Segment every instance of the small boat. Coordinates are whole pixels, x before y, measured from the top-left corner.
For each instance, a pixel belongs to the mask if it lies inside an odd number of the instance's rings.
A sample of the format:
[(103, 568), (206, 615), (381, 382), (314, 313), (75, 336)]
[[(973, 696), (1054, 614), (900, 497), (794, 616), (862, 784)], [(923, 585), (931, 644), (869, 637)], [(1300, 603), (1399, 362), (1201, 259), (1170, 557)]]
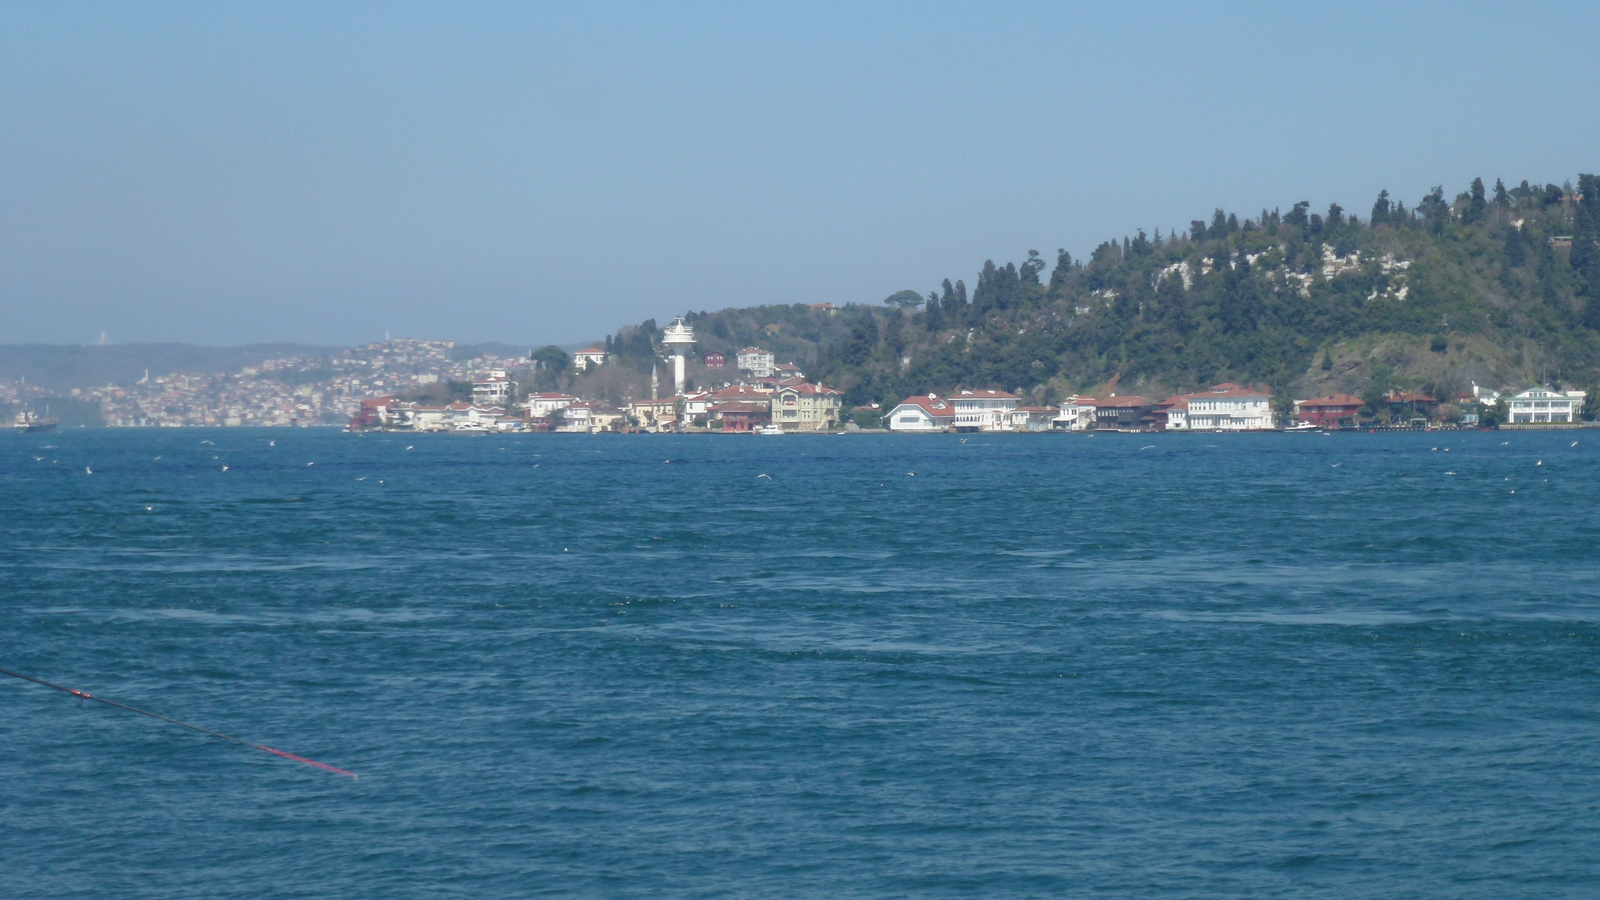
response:
[(20, 433), (39, 433), (55, 431), (59, 423), (57, 418), (47, 416), (43, 418), (37, 417), (30, 411), (25, 410), (17, 414), (15, 421), (15, 426)]
[(457, 424), (453, 427), (452, 431), (456, 433), (485, 434), (490, 433), (491, 429), (487, 424), (479, 422), (462, 422)]
[(1291, 426), (1287, 426), (1282, 429), (1285, 433), (1305, 433), (1318, 432), (1322, 430), (1320, 426), (1310, 422), (1301, 422)]
[(770, 424), (757, 427), (753, 429), (753, 434), (771, 436), (782, 435), (786, 432), (779, 426)]

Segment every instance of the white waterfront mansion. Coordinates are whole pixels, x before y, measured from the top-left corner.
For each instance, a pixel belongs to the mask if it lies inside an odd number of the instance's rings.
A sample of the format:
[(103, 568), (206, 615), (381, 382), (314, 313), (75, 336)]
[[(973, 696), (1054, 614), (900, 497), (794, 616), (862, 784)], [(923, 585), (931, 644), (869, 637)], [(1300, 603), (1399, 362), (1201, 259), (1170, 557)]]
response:
[(948, 399), (954, 411), (952, 427), (958, 431), (1012, 431), (1012, 412), (1017, 408), (1018, 396), (1004, 391), (985, 390), (963, 390)]
[(1234, 431), (1267, 430), (1274, 428), (1270, 392), (1223, 382), (1205, 391), (1186, 395), (1168, 411), (1166, 430)]
[(1570, 423), (1576, 421), (1578, 413), (1581, 409), (1586, 395), (1585, 391), (1557, 391), (1541, 388), (1535, 388), (1520, 392), (1506, 399), (1511, 424), (1534, 423)]

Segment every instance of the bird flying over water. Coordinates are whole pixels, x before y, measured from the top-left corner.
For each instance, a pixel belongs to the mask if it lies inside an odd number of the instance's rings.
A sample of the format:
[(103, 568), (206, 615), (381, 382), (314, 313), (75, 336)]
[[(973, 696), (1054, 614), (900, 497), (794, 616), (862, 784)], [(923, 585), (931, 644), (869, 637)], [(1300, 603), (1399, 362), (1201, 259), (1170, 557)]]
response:
[(85, 466), (85, 470), (86, 474), (93, 474), (92, 470), (89, 466)]

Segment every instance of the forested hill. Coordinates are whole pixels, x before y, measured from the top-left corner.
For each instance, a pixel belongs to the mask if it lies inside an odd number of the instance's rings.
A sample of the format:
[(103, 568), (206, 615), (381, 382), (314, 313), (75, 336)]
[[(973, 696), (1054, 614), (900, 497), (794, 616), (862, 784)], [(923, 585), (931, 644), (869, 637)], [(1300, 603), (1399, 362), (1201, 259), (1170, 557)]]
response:
[[(1591, 388), (1600, 376), (1600, 186), (1593, 175), (1579, 175), (1578, 184), (1486, 188), (1481, 179), (1452, 199), (1439, 187), (1411, 207), (1382, 193), (1364, 216), (1338, 206), (1313, 212), (1305, 202), (1247, 217), (1218, 210), (1180, 234), (1143, 233), (1103, 243), (1084, 260), (1058, 250), (1053, 262), (1030, 250), (1021, 262), (985, 263), (970, 291), (963, 280), (947, 280), (925, 296), (904, 290), (880, 304), (850, 304), (832, 312), (807, 306), (769, 306), (690, 314), (702, 352), (760, 345), (800, 364), (809, 376), (843, 387), (850, 403), (892, 402), (910, 394), (967, 387), (1001, 387), (1043, 402), (1114, 383), (1118, 392), (1159, 395), (1224, 381), (1268, 383), (1278, 394), (1369, 393), (1402, 386), (1443, 392), (1551, 381)], [(655, 321), (608, 338), (622, 362), (648, 363), (658, 333)]]

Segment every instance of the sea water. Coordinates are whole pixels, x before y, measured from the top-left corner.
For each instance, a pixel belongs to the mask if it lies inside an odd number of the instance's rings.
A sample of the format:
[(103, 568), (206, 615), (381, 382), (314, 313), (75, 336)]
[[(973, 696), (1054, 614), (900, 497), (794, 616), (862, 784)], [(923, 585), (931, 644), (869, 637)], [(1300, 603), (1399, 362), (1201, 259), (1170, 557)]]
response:
[(358, 772), (359, 782), (8, 678), (0, 686), (0, 896), (11, 897), (1325, 897), (1594, 897), (1600, 886), (1600, 438), (1594, 432), (1232, 435), (466, 436), (188, 428), (0, 436), (0, 665)]

